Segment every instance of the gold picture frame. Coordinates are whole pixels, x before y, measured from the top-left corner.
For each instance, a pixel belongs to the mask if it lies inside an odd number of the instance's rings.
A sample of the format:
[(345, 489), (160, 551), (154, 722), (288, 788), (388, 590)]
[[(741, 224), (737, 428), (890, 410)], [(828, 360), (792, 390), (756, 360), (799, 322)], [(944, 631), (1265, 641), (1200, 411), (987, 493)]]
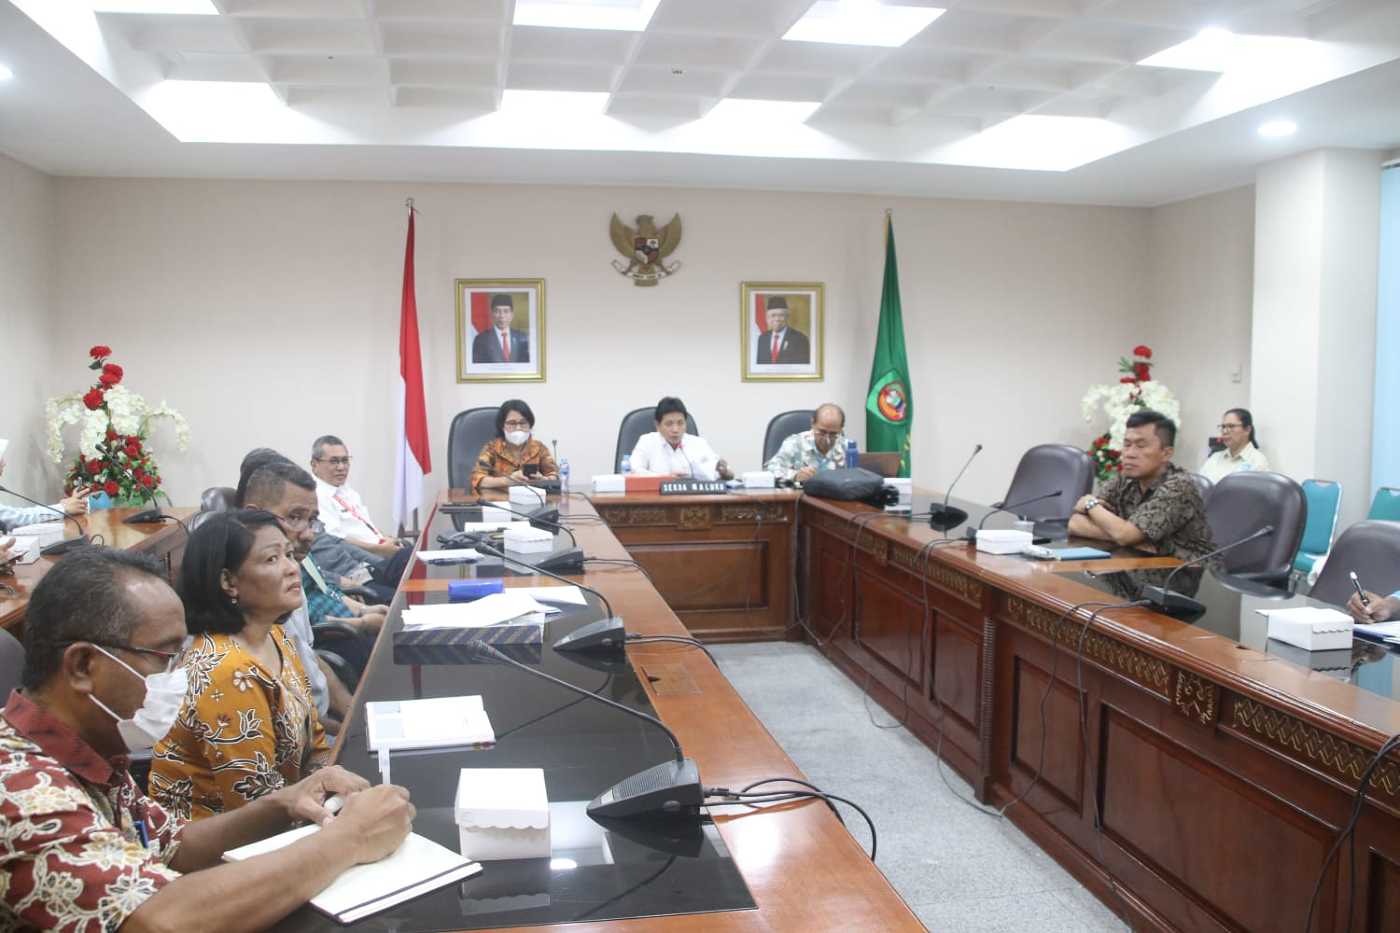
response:
[[(545, 282), (543, 278), (455, 279), (457, 382), (544, 382), (546, 378)], [(500, 331), (495, 309), (510, 307), (510, 316), (505, 318), (506, 329)]]
[[(742, 282), (740, 291), (741, 380), (745, 382), (818, 381), (824, 380), (824, 282)], [(773, 320), (774, 299), (781, 299), (786, 312), (780, 320)], [(776, 336), (779, 344), (775, 352), (770, 324), (781, 324), (782, 328)]]

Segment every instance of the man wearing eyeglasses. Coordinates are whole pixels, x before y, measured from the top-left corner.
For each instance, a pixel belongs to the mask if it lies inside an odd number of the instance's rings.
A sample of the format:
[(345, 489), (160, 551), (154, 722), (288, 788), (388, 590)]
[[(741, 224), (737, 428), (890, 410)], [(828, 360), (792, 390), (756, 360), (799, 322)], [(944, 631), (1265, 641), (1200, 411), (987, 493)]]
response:
[[(404, 788), (376, 786), (334, 765), (236, 810), (191, 824), (142, 794), (128, 770), (130, 754), (149, 750), (173, 724), (184, 695), (185, 670), (176, 665), (186, 634), (183, 606), (152, 557), (96, 546), (76, 551), (55, 564), (33, 590), (27, 610), (22, 688), (11, 693), (0, 717), (0, 928), (53, 930), (263, 930), (307, 901), (352, 865), (378, 860), (396, 850), (410, 830), (414, 812)], [(221, 864), (222, 852), (281, 832), (299, 820), (318, 823), (323, 829), (281, 850), (238, 863)], [(341, 795), (345, 805), (333, 819), (323, 804), (331, 794)]]
[(824, 403), (815, 410), (810, 430), (796, 433), (786, 438), (778, 451), (766, 464), (766, 469), (774, 474), (776, 479), (804, 483), (821, 470), (844, 468), (845, 462), (844, 411), (834, 403)]
[(347, 484), (352, 460), (342, 439), (325, 434), (313, 443), (311, 460), (312, 472), (316, 479), (316, 490), (320, 514), (326, 532), (380, 557), (396, 557), (403, 549), (402, 543), (383, 534), (374, 522), (361, 496)]

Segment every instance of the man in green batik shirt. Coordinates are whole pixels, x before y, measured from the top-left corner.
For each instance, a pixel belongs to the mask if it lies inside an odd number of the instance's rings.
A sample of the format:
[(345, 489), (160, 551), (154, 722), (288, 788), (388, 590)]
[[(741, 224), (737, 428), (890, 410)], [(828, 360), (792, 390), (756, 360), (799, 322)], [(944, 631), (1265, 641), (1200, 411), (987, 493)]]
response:
[(844, 434), (845, 415), (842, 409), (833, 403), (824, 403), (815, 410), (810, 430), (797, 433), (786, 438), (779, 450), (766, 464), (766, 469), (774, 474), (776, 479), (805, 482), (821, 470), (845, 467), (845, 453), (846, 441)]

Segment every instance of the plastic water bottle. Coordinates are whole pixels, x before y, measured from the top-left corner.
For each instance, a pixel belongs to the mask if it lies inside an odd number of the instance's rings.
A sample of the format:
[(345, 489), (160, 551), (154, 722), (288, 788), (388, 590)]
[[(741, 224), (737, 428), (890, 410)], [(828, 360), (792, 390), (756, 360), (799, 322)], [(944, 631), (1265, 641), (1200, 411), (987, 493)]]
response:
[(855, 440), (848, 438), (846, 443), (845, 460), (845, 466), (848, 468), (855, 468), (859, 466), (859, 455), (858, 446)]
[(624, 475), (631, 473), (631, 467), (630, 454), (623, 456), (622, 460), (621, 471)]
[(568, 459), (563, 459), (559, 464), (560, 486), (561, 494), (567, 495), (569, 491), (570, 477), (570, 467)]

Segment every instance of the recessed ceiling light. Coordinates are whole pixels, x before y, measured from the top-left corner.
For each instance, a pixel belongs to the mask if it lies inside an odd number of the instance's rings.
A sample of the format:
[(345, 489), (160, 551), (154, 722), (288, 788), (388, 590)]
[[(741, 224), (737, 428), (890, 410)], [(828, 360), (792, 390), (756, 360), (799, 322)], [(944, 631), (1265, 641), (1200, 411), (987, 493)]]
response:
[(1216, 72), (1225, 72), (1235, 54), (1238, 38), (1227, 29), (1212, 27), (1202, 30), (1195, 36), (1139, 61), (1140, 66), (1158, 67)]
[(1261, 137), (1270, 138), (1275, 138), (1293, 135), (1297, 131), (1298, 127), (1294, 121), (1288, 120), (1273, 120), (1261, 124), (1257, 131)]
[(884, 47), (902, 46), (945, 12), (942, 8), (889, 5), (859, 0), (817, 0), (808, 10), (783, 36), (783, 40)]
[(781, 123), (802, 123), (820, 106), (820, 102), (732, 98), (725, 98), (717, 102), (704, 119), (766, 124)]
[(558, 118), (575, 118), (602, 113), (609, 97), (608, 92), (582, 92), (516, 89), (507, 89), (502, 92), (500, 111), (527, 112), (536, 115)]
[(645, 30), (660, 0), (516, 0), (513, 25), (628, 31), (641, 31)]
[(211, 0), (91, 0), (92, 12), (119, 13), (188, 15), (219, 15)]
[(14, 75), (11, 69), (0, 63), (0, 81), (6, 81), (12, 79)]

